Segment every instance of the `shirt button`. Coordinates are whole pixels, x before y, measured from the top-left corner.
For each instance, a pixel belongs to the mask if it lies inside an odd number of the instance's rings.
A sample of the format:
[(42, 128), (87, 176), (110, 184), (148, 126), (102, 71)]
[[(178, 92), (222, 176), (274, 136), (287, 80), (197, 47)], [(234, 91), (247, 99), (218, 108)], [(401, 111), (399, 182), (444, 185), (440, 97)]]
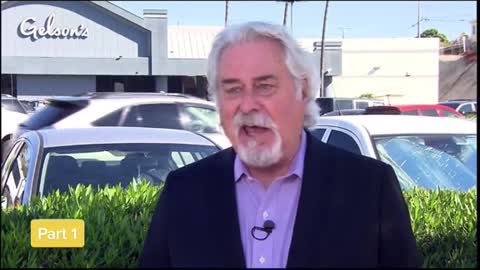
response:
[(264, 219), (267, 219), (269, 216), (268, 212), (266, 211), (264, 211), (262, 215)]
[(264, 264), (266, 260), (262, 255), (259, 259), (259, 262), (262, 264)]

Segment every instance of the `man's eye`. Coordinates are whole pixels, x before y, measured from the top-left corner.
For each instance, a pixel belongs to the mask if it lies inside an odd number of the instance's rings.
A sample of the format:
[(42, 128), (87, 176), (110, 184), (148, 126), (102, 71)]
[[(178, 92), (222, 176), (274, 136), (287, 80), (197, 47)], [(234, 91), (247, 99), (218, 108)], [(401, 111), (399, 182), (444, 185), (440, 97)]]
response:
[(274, 86), (270, 84), (260, 84), (259, 88), (260, 87), (262, 89), (268, 90), (273, 89)]
[(263, 84), (259, 84), (257, 87), (258, 94), (263, 96), (267, 96), (271, 95), (275, 92), (276, 86), (272, 84), (268, 84), (264, 83)]
[(240, 91), (240, 87), (230, 87), (232, 88), (226, 88), (225, 91), (227, 94), (232, 94), (239, 93)]

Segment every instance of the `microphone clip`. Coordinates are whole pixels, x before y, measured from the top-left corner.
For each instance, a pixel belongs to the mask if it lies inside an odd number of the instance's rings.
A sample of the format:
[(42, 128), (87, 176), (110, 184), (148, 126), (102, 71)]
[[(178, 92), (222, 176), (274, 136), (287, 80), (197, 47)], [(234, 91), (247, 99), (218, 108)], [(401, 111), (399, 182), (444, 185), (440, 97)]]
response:
[[(264, 223), (263, 227), (254, 226), (251, 230), (251, 234), (253, 238), (257, 240), (262, 241), (268, 238), (268, 237), (272, 232), (275, 227), (275, 223), (274, 222), (270, 220), (266, 220)], [(264, 232), (267, 234), (263, 237), (257, 237), (255, 234), (255, 230), (259, 230)]]

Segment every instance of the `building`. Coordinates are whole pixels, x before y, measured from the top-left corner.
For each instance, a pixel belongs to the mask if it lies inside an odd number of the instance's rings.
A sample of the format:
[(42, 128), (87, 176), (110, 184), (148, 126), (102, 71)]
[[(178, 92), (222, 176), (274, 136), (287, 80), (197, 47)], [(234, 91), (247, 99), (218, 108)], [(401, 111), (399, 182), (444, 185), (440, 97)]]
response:
[[(190, 27), (167, 27), (167, 10), (144, 10), (143, 19), (107, 1), (1, 1), (2, 38), (1, 67), (2, 72), (1, 89), (3, 93), (15, 95), (36, 95), (40, 96), (59, 95), (73, 95), (93, 91), (144, 91), (148, 92), (161, 91), (192, 93), (204, 97), (206, 93), (206, 57), (213, 38), (222, 28), (205, 28), (199, 33)], [(191, 37), (205, 42), (184, 42)]]
[[(206, 97), (206, 82), (207, 59), (214, 37), (224, 27), (182, 26), (168, 26), (167, 10), (145, 10), (141, 18), (107, 1), (2, 1), (2, 93), (27, 96), (72, 95), (95, 91), (157, 92), (161, 91), (185, 93)], [(371, 94), (392, 104), (411, 103), (438, 103), (438, 62), (439, 40), (435, 38), (408, 39), (354, 39), (326, 40), (324, 52), (324, 85), (326, 96), (355, 97), (364, 94)], [(319, 72), (321, 43), (319, 39), (298, 39), (299, 44), (311, 53)]]

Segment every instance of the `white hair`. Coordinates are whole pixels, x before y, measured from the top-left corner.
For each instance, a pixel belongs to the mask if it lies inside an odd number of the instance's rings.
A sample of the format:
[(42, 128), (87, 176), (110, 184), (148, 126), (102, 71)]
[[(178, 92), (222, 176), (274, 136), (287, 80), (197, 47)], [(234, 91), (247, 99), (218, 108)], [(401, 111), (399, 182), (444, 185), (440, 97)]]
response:
[(307, 82), (307, 102), (304, 114), (304, 127), (310, 127), (315, 124), (319, 116), (319, 108), (315, 101), (315, 98), (319, 89), (319, 73), (313, 61), (313, 56), (304, 51), (288, 32), (287, 28), (277, 25), (261, 22), (250, 22), (242, 24), (229, 26), (217, 35), (213, 43), (211, 51), (208, 58), (208, 68), (207, 72), (208, 90), (210, 97), (218, 104), (217, 92), (219, 83), (217, 78), (219, 61), (224, 50), (229, 47), (239, 43), (261, 39), (269, 39), (278, 42), (284, 51), (285, 63), (291, 75), (295, 78), (296, 96), (300, 101), (302, 94), (302, 82), (305, 78)]

